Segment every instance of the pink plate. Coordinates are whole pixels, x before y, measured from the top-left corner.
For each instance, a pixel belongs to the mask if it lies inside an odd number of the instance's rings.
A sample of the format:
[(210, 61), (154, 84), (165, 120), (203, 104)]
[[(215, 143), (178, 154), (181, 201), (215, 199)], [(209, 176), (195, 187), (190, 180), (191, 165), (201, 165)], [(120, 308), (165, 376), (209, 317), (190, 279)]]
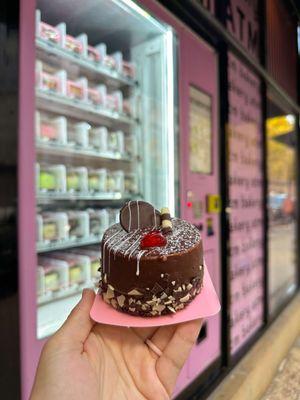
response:
[(97, 294), (90, 313), (91, 318), (96, 322), (118, 326), (135, 327), (146, 327), (170, 325), (200, 318), (208, 317), (217, 314), (220, 310), (220, 305), (219, 300), (214, 288), (206, 266), (205, 265), (203, 287), (199, 295), (184, 309), (173, 314), (157, 317), (142, 317), (134, 316), (117, 311), (111, 306), (104, 302), (101, 296)]

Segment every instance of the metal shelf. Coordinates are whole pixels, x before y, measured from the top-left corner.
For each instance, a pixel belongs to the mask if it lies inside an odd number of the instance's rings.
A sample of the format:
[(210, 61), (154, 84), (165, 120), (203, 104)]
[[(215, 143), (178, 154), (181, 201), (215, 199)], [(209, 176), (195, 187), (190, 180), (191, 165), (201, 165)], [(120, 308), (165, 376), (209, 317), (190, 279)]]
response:
[(86, 239), (68, 240), (58, 242), (46, 243), (37, 243), (36, 247), (38, 253), (43, 253), (58, 250), (67, 249), (69, 248), (85, 246), (100, 243), (102, 239), (102, 236), (98, 237), (91, 237)]
[(137, 121), (132, 118), (126, 116), (106, 109), (93, 107), (83, 102), (72, 100), (54, 93), (49, 94), (49, 93), (36, 89), (36, 108), (75, 118), (78, 120), (84, 121), (100, 125), (119, 127), (125, 130)]
[(45, 298), (42, 297), (37, 300), (38, 307), (40, 307), (51, 303), (60, 301), (67, 298), (79, 295), (82, 293), (83, 288), (87, 288), (94, 289), (96, 285), (92, 281), (88, 283), (81, 284), (80, 287), (72, 290), (66, 290), (62, 292), (64, 293), (55, 297), (48, 297), (48, 299), (45, 295)]
[(57, 66), (59, 68), (65, 69), (71, 73), (74, 71), (74, 67), (76, 67), (76, 74), (83, 75), (89, 79), (102, 81), (113, 87), (129, 86), (133, 86), (137, 83), (133, 80), (122, 75), (117, 72), (99, 64), (97, 64), (78, 55), (72, 53), (53, 43), (48, 42), (36, 37), (36, 44), (37, 58), (49, 64)]
[(69, 314), (73, 308), (78, 302), (80, 300), (81, 294), (75, 293), (72, 295), (56, 299), (50, 302), (43, 304), (39, 304), (37, 308), (37, 338), (42, 339), (51, 335), (56, 332), (65, 321)]
[(49, 142), (44, 142), (37, 140), (36, 143), (36, 150), (41, 153), (46, 152), (44, 153), (62, 156), (66, 155), (67, 156), (90, 157), (92, 158), (112, 160), (117, 160), (125, 162), (130, 162), (131, 160), (129, 156), (118, 153), (109, 152), (103, 153), (105, 152), (99, 152), (94, 149), (86, 149), (77, 147), (73, 145), (63, 145), (55, 143)]
[(45, 201), (58, 200), (68, 200), (72, 201), (81, 200), (88, 200), (92, 201), (97, 200), (124, 200), (132, 196), (128, 194), (122, 194), (121, 192), (111, 193), (101, 193), (97, 194), (85, 193), (70, 193), (50, 192), (43, 193), (37, 193), (37, 196), (36, 196), (38, 203)]

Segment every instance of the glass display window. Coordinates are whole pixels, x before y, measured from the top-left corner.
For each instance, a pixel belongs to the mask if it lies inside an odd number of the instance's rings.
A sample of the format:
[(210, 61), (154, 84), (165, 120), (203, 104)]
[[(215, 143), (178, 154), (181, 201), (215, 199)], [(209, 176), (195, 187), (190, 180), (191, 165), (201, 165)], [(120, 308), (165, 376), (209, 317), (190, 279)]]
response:
[(297, 155), (296, 157), (296, 117), (288, 107), (279, 99), (269, 93), (267, 104), (266, 132), (267, 136), (267, 162), (268, 196), (267, 200), (268, 208), (268, 280), (269, 312), (272, 317), (283, 303), (295, 292), (297, 284), (296, 245), (296, 206), (297, 202), (296, 185)]

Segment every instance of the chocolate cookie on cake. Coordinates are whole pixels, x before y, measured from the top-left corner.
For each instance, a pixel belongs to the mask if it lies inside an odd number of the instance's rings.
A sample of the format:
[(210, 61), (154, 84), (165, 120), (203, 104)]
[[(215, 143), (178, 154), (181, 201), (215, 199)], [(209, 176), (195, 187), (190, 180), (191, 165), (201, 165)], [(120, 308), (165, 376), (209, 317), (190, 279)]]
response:
[(184, 308), (201, 290), (204, 272), (202, 243), (199, 231), (191, 224), (181, 219), (171, 218), (168, 209), (157, 210), (150, 204), (143, 201), (128, 201), (120, 211), (120, 224), (116, 224), (107, 229), (102, 239), (102, 271), (100, 285), (100, 292), (104, 300), (117, 310), (134, 315), (149, 317), (158, 316), (176, 312)]

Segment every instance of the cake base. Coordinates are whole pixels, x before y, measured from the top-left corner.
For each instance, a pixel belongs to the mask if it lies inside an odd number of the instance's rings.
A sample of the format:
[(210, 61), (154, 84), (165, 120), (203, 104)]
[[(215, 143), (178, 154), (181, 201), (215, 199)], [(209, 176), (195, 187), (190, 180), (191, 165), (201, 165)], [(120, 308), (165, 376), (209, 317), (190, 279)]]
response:
[(217, 295), (211, 280), (209, 272), (206, 266), (204, 265), (203, 287), (200, 292), (189, 305), (179, 312), (169, 314), (158, 317), (142, 317), (130, 315), (124, 312), (119, 312), (103, 300), (102, 295), (96, 295), (90, 313), (91, 319), (97, 323), (113, 326), (136, 328), (157, 327), (177, 324), (201, 318), (207, 318), (218, 313), (220, 310), (220, 303)]
[(105, 302), (109, 304), (117, 310), (134, 316), (151, 317), (165, 315), (176, 312), (185, 308), (195, 297), (201, 291), (203, 279), (203, 267), (200, 268), (200, 275), (180, 285), (172, 284), (164, 289), (158, 285), (151, 290), (145, 293), (138, 293), (138, 291), (133, 291), (130, 294), (118, 291), (118, 289), (107, 283), (101, 281), (100, 288), (100, 292)]

